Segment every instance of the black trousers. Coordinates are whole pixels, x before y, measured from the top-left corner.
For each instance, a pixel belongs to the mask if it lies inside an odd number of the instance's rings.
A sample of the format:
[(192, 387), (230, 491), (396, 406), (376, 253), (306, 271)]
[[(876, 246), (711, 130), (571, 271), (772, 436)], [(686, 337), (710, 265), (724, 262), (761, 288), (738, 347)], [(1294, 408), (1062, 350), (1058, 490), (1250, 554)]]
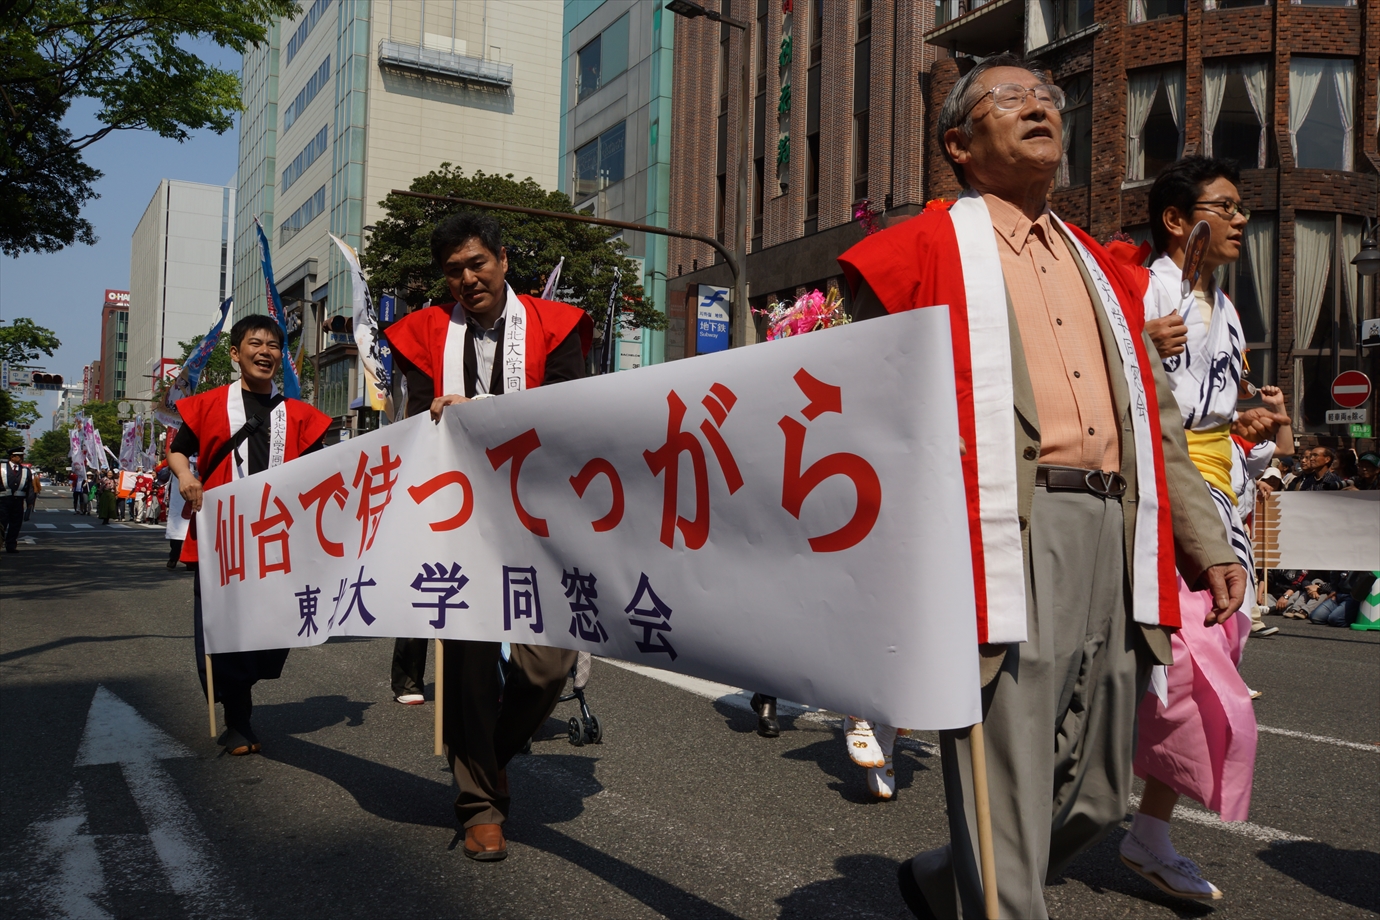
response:
[(3, 528), (5, 547), (7, 551), (16, 551), (19, 534), (25, 518), (25, 496), (6, 496), (0, 497), (0, 524)]
[[(289, 649), (275, 649), (214, 654), (210, 656), (213, 671), (215, 699), (223, 704), (227, 726), (234, 728), (244, 734), (252, 714), (252, 686), (259, 680), (277, 679), (281, 674)], [(206, 663), (201, 594), (198, 576), (194, 574), (194, 635), (195, 657), (203, 695), (205, 697), (207, 684)]]
[(392, 690), (395, 697), (412, 694), (422, 694), (424, 690), (424, 679), (428, 640), (417, 638), (396, 638), (391, 673)]

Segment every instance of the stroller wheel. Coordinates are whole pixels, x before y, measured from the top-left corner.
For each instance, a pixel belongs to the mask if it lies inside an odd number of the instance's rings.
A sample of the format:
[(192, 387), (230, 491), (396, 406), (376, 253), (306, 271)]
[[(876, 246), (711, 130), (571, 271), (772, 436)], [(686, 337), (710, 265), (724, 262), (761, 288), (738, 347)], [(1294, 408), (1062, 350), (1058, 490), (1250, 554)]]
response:
[(578, 746), (583, 746), (585, 742), (584, 734), (580, 722), (576, 717), (571, 717), (568, 722), (568, 738), (571, 745)]
[(602, 743), (602, 728), (596, 716), (590, 715), (585, 722), (585, 731), (588, 743), (597, 744)]

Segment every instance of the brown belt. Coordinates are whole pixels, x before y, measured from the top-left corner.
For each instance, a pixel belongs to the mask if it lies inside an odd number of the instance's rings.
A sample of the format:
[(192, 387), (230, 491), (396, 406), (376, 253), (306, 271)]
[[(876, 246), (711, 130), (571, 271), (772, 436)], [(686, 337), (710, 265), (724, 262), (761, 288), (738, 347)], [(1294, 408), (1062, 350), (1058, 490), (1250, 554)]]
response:
[(1036, 484), (1051, 492), (1060, 491), (1069, 491), (1089, 493), (1105, 498), (1120, 499), (1127, 489), (1127, 482), (1120, 473), (1067, 467), (1042, 465), (1037, 467), (1036, 476)]

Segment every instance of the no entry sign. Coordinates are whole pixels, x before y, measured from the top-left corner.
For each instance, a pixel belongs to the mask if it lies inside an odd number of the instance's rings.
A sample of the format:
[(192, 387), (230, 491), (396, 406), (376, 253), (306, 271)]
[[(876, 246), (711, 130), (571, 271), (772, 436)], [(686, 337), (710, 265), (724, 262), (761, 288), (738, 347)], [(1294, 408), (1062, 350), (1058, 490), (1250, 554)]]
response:
[(1336, 377), (1331, 388), (1331, 395), (1336, 404), (1345, 408), (1357, 408), (1364, 404), (1371, 394), (1371, 383), (1368, 377), (1363, 373), (1353, 370), (1343, 372)]

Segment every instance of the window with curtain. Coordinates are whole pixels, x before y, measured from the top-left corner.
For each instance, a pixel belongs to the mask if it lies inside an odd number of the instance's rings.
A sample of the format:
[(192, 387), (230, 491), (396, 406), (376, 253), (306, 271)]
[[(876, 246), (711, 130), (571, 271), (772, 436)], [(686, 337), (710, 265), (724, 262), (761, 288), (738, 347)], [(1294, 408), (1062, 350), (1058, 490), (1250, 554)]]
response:
[(1204, 155), (1234, 158), (1244, 168), (1264, 168), (1269, 165), (1268, 150), (1271, 73), (1268, 59), (1259, 59), (1239, 62), (1206, 64), (1203, 73), (1203, 99), (1202, 106)]
[(1054, 26), (1051, 37), (1055, 40), (1067, 37), (1094, 25), (1094, 0), (1055, 0), (1053, 8), (1054, 16)]
[(1184, 0), (1130, 0), (1129, 15), (1130, 22), (1137, 23), (1163, 18), (1175, 17), (1184, 15), (1186, 5)]
[(1357, 368), (1359, 358), (1355, 338), (1357, 283), (1355, 268), (1349, 262), (1360, 250), (1362, 228), (1360, 220), (1333, 215), (1299, 214), (1295, 220), (1294, 395), (1295, 430), (1307, 432), (1328, 432), (1324, 414), (1331, 408), (1330, 383), (1339, 372)]
[(818, 231), (819, 172), (821, 151), (820, 142), (820, 98), (822, 90), (822, 66), (823, 0), (809, 0), (810, 27), (809, 46), (809, 67), (807, 71), (806, 130), (806, 195), (804, 232), (807, 236)]
[(1353, 7), (1357, 5), (1356, 0), (1290, 0), (1292, 5), (1332, 6), (1335, 7)]
[(1069, 187), (1084, 186), (1090, 184), (1092, 138), (1091, 133), (1091, 73), (1082, 73), (1059, 82), (1066, 95), (1066, 104), (1062, 113), (1064, 151), (1056, 181), (1056, 187)]
[(1182, 66), (1131, 72), (1128, 76), (1126, 181), (1137, 182), (1152, 179), (1166, 166), (1178, 158), (1182, 152), (1184, 135), (1184, 70)]
[(1274, 382), (1274, 330), (1277, 214), (1256, 212), (1246, 227), (1239, 260), (1218, 270), (1217, 282), (1236, 307), (1248, 349), (1249, 379), (1258, 386)]
[(1292, 56), (1290, 62), (1289, 134), (1296, 165), (1301, 168), (1352, 170), (1354, 159), (1353, 121), (1355, 112), (1354, 63), (1351, 59)]

